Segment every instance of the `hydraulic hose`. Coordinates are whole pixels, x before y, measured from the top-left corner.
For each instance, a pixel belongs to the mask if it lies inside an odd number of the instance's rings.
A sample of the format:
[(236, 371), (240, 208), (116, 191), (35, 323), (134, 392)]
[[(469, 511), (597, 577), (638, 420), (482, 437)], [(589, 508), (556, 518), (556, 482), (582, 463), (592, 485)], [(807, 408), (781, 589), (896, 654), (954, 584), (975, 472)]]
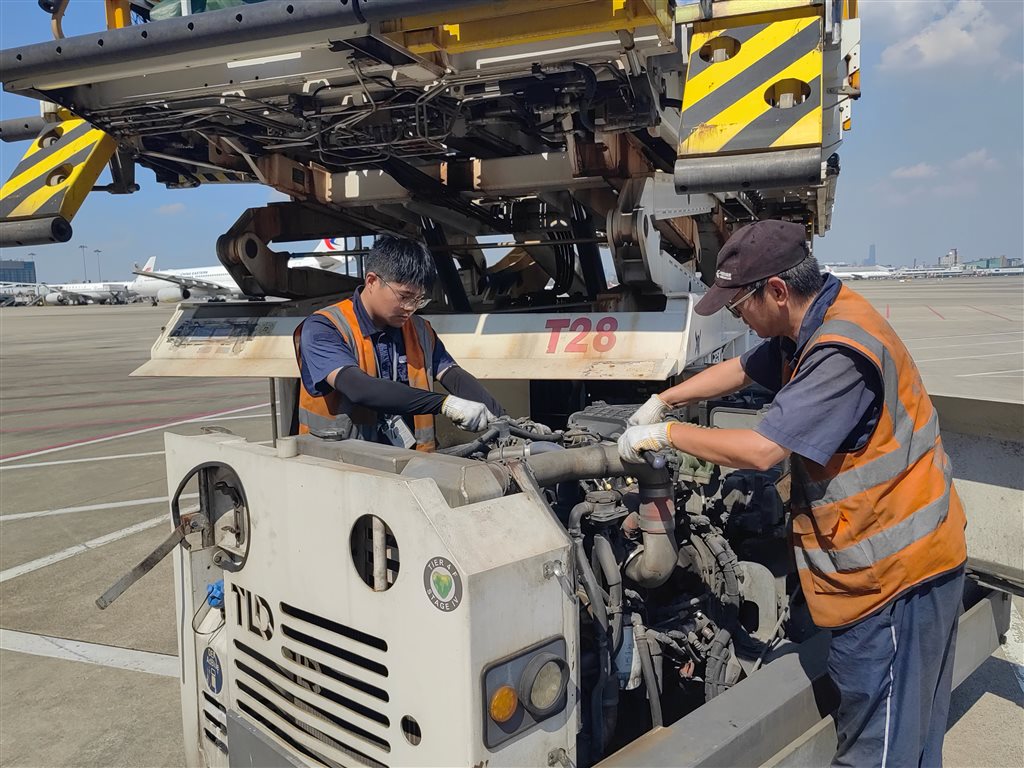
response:
[(661, 727), (663, 723), (663, 717), (660, 698), (660, 689), (655, 672), (650, 648), (648, 642), (647, 631), (638, 615), (633, 613), (633, 629), (635, 645), (640, 655), (642, 675), (647, 689), (653, 728)]
[(594, 562), (599, 566), (607, 588), (609, 599), (607, 610), (612, 638), (612, 655), (617, 654), (622, 642), (623, 619), (622, 614), (623, 590), (621, 574), (610, 543), (604, 535), (598, 534), (594, 536), (592, 553)]
[(593, 511), (594, 505), (589, 502), (583, 501), (573, 507), (570, 513), (568, 531), (573, 543), (573, 552), (582, 585), (590, 603), (591, 612), (597, 625), (595, 633), (598, 655), (598, 679), (591, 693), (591, 726), (595, 755), (602, 755), (606, 738), (604, 703), (606, 687), (611, 676), (611, 652), (609, 646), (609, 622), (604, 595), (585, 552), (581, 527), (582, 519)]
[(499, 431), (493, 427), (488, 429), (470, 442), (437, 450), (435, 453), (465, 458), (470, 456), (474, 453), (487, 449), (488, 444), (499, 435)]

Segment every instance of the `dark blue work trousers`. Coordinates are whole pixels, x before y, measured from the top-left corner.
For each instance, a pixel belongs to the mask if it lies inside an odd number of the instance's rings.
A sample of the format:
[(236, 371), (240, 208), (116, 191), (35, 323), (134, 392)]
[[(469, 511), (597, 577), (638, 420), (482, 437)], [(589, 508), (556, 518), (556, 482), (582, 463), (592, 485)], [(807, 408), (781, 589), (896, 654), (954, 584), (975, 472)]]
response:
[(942, 765), (942, 747), (948, 716), (957, 624), (961, 609), (964, 574), (963, 567), (914, 587), (872, 615), (848, 627), (833, 631), (827, 669), (840, 692), (840, 703), (835, 716), (839, 744), (832, 765), (860, 768), (908, 766), (932, 768)]

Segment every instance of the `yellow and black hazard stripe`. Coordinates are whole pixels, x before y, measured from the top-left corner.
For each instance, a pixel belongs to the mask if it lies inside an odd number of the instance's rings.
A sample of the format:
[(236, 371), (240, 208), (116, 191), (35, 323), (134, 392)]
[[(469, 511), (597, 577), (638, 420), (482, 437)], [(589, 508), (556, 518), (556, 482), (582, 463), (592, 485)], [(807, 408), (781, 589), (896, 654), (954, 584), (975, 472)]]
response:
[(822, 20), (815, 7), (694, 24), (683, 102), (679, 157), (727, 153), (745, 153), (820, 145), (822, 141)]
[(30, 219), (59, 216), (68, 221), (74, 216), (116, 149), (116, 143), (110, 136), (81, 119), (70, 117), (60, 122), (46, 126), (38, 138), (33, 141), (20, 162), (0, 191), (0, 220)]
[(194, 175), (204, 183), (245, 183), (253, 181), (253, 175), (241, 172), (224, 172), (201, 169)]

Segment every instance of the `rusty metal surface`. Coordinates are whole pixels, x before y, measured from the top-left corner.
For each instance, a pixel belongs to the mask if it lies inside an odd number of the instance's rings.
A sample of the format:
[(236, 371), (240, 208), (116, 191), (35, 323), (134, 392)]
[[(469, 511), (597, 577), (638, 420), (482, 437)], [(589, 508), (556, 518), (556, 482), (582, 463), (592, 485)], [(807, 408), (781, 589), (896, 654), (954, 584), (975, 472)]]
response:
[[(550, 313), (524, 313), (427, 316), (438, 334), (460, 366), (482, 379), (527, 380), (601, 379), (608, 380), (664, 380), (744, 334), (722, 317), (703, 318), (692, 313), (692, 297), (684, 296), (672, 299), (664, 312)], [(182, 304), (153, 347), (150, 360), (132, 373), (139, 376), (240, 377), (298, 377), (291, 335), (300, 322), (316, 308), (313, 303), (246, 303)]]

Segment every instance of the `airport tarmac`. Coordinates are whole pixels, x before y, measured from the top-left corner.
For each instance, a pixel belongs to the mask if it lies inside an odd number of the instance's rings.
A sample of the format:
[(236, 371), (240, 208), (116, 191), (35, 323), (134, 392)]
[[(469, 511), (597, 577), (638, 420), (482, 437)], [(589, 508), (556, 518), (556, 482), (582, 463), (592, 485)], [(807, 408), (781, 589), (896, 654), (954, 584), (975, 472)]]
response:
[[(162, 457), (164, 431), (195, 434), (216, 424), (254, 441), (270, 438), (268, 387), (264, 380), (150, 379), (128, 377), (145, 359), (171, 307), (115, 306), (9, 308), (0, 310), (0, 766), (175, 766), (183, 763), (171, 568), (166, 560), (106, 611), (99, 611), (92, 601), (166, 536), (166, 484)], [(1024, 281), (1012, 278), (850, 283), (887, 315), (914, 354), (933, 393), (1024, 401)], [(1024, 764), (1024, 695), (1008, 657), (1019, 662), (1020, 636), (1014, 648), (1001, 650), (955, 691), (945, 756), (949, 766), (1018, 766)]]

